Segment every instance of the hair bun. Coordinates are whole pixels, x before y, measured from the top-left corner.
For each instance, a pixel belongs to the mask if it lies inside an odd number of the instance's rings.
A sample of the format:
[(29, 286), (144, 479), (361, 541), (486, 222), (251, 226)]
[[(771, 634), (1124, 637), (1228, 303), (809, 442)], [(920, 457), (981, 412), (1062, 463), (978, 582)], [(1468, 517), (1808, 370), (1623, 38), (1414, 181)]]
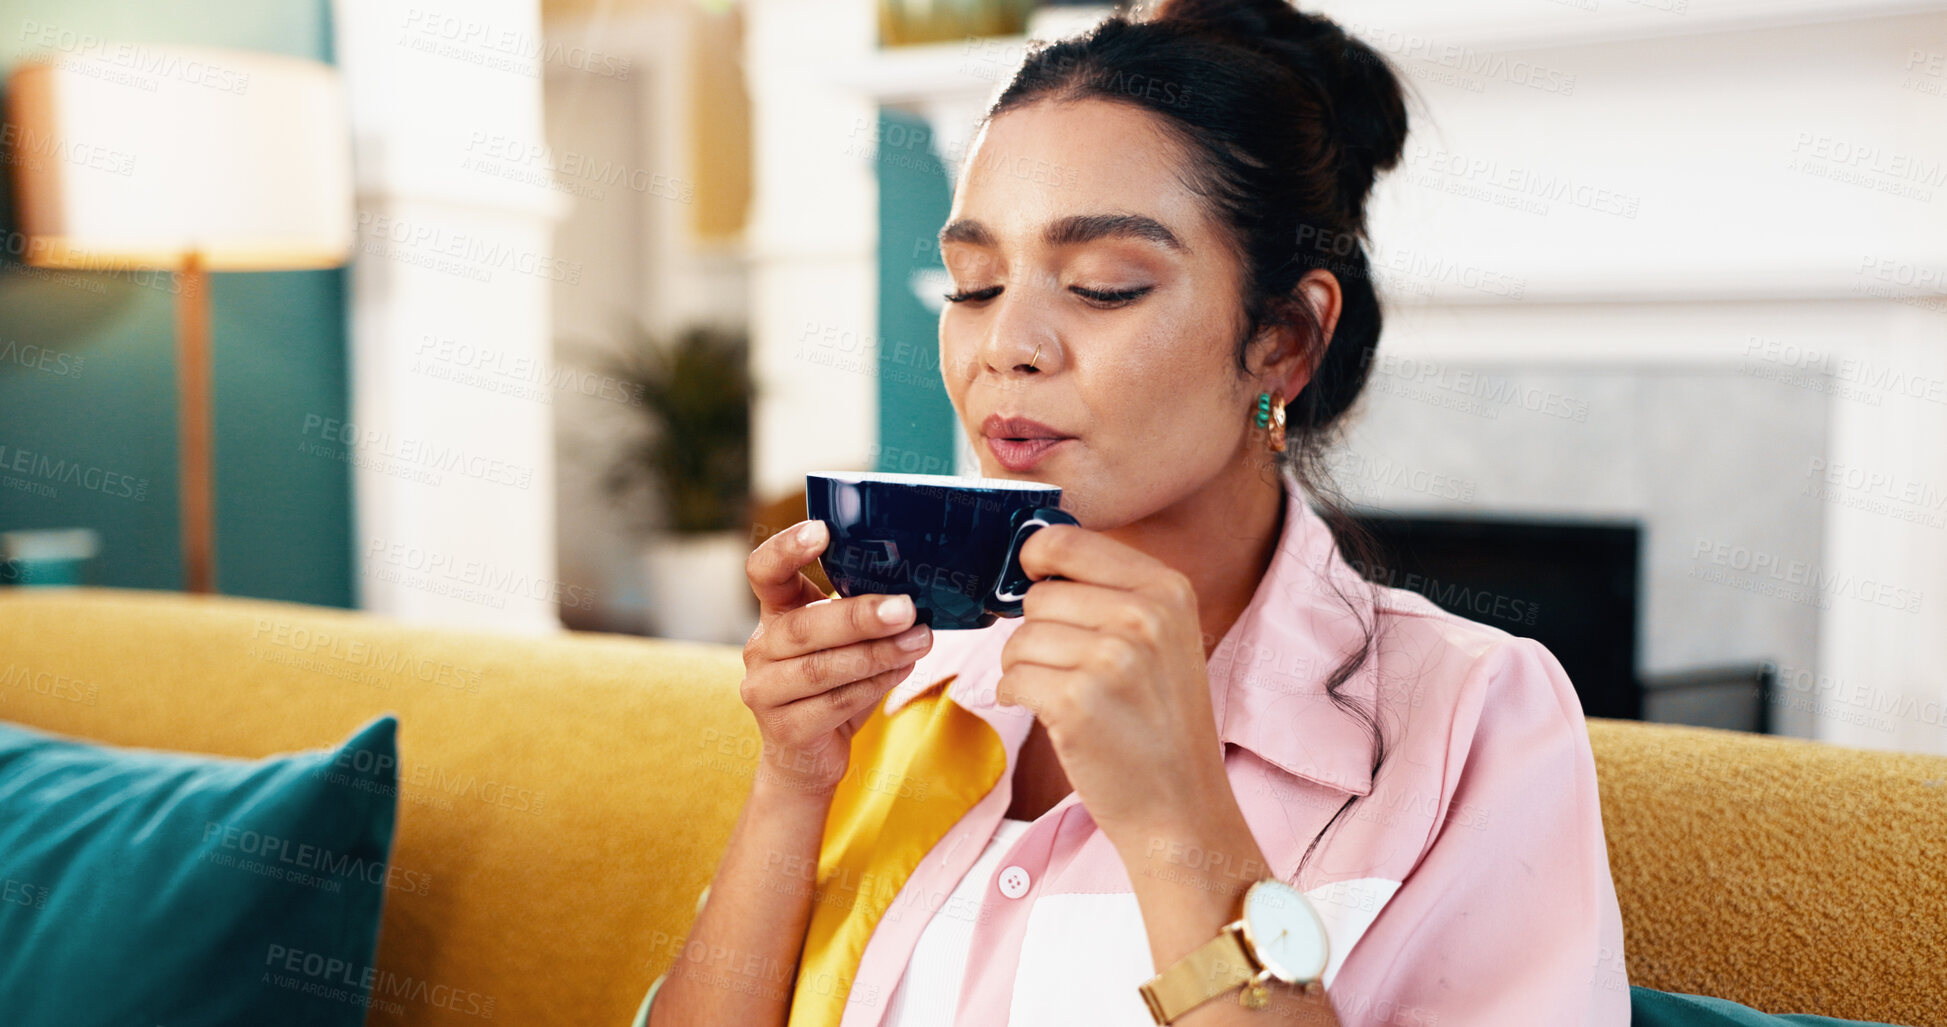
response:
[(1274, 59), (1318, 86), (1326, 101), (1339, 151), (1341, 183), (1350, 206), (1363, 219), (1364, 205), (1376, 175), (1399, 164), (1409, 126), (1400, 79), (1387, 61), (1366, 43), (1348, 34), (1330, 18), (1297, 10), (1286, 0), (1163, 0), (1148, 20), (1190, 25), (1225, 37)]

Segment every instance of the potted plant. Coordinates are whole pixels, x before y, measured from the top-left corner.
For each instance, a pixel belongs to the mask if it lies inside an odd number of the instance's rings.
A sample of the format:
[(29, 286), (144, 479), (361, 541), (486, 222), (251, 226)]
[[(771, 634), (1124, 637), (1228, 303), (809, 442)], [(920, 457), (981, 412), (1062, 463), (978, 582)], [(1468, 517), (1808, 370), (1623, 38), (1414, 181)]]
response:
[(684, 329), (671, 341), (636, 326), (620, 351), (597, 362), (637, 415), (618, 438), (600, 476), (602, 489), (646, 540), (643, 559), (652, 633), (662, 637), (733, 643), (745, 641), (756, 624), (755, 602), (745, 576), (750, 502), (750, 432), (752, 385), (748, 365), (748, 338), (742, 330), (699, 324)]

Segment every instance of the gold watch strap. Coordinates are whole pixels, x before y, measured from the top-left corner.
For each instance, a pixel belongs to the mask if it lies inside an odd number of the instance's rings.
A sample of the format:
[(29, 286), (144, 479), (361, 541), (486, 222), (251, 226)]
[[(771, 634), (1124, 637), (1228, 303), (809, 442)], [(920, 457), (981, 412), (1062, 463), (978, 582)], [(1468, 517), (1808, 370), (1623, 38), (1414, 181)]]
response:
[(1157, 1024), (1167, 1024), (1193, 1007), (1252, 981), (1258, 969), (1247, 953), (1235, 924), (1227, 926), (1214, 938), (1195, 949), (1164, 971), (1138, 987)]

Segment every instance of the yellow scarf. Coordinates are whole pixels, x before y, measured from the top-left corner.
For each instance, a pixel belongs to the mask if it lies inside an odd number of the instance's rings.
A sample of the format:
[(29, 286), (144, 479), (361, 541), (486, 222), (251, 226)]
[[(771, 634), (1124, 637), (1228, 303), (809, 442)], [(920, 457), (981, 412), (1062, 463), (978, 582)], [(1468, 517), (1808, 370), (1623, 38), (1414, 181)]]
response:
[[(951, 675), (910, 700), (889, 718), (877, 707), (851, 739), (851, 767), (834, 796), (821, 845), (816, 888), (787, 1027), (839, 1027), (867, 941), (901, 887), (935, 844), (997, 784), (1006, 767), (1006, 747), (992, 726), (945, 695)], [(856, 1001), (883, 1004), (891, 995), (858, 995)]]

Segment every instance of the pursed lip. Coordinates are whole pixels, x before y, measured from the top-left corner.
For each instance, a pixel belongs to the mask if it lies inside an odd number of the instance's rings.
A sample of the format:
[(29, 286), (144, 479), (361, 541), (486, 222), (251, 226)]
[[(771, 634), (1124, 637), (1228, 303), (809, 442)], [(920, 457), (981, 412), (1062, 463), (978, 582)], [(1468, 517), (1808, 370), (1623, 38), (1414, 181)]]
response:
[(1073, 437), (1036, 421), (1023, 417), (1005, 417), (995, 414), (985, 419), (981, 426), (981, 433), (988, 438), (1022, 440), (1047, 439), (1060, 439)]
[(989, 436), (985, 438), (986, 446), (1000, 464), (1010, 472), (1020, 473), (1032, 470), (1051, 452), (1056, 450), (1073, 438), (1048, 438), (1010, 439)]

